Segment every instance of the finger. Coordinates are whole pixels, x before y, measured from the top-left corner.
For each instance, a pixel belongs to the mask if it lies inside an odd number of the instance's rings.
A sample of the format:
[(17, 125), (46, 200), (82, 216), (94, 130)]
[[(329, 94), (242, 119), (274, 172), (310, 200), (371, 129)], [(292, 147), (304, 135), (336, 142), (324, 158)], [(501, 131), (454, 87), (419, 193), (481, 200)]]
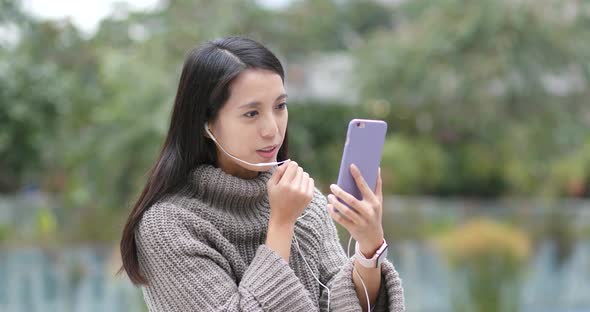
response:
[(285, 170), (286, 170), (281, 179), (280, 178), (280, 182), (289, 183), (291, 183), (297, 172), (298, 165), (297, 164), (295, 161), (291, 161), (288, 166)]
[(360, 222), (362, 222), (361, 216), (354, 210), (346, 206), (337, 199), (334, 195), (330, 194), (329, 196), (328, 194), (328, 199), (329, 203), (354, 224), (360, 224)]
[(308, 186), (307, 190), (313, 197), (313, 195), (315, 188), (314, 182), (313, 178), (310, 177), (308, 181)]
[(302, 175), (300, 186), (301, 190), (306, 194), (308, 193), (309, 187), (309, 175), (307, 172), (303, 172)]
[(303, 176), (303, 169), (302, 167), (298, 167), (296, 173), (296, 174), (292, 181), (293, 185), (298, 189), (301, 189), (301, 187)]
[(357, 166), (353, 164), (351, 164), (350, 169), (352, 175), (362, 195), (363, 199), (371, 200), (374, 196), (374, 194), (366, 182)]
[(382, 180), (381, 173), (381, 169), (379, 166), (378, 172), (378, 176), (377, 180), (375, 193), (379, 201), (381, 202), (383, 201), (382, 188)]
[(286, 160), (288, 161), (284, 163), (275, 170), (273, 174), (269, 180), (269, 183), (273, 184), (273, 185), (278, 183), (285, 172), (290, 162), (290, 160)]
[(333, 220), (340, 224), (348, 230), (349, 230), (349, 233), (353, 225), (352, 222), (340, 213), (334, 210), (334, 209), (333, 205), (329, 204), (328, 203), (327, 208), (329, 213)]
[(333, 185), (330, 185), (330, 189), (334, 195), (343, 201), (351, 207), (355, 208), (356, 210), (361, 209), (361, 202), (356, 198), (352, 195), (348, 193), (335, 184), (331, 184)]

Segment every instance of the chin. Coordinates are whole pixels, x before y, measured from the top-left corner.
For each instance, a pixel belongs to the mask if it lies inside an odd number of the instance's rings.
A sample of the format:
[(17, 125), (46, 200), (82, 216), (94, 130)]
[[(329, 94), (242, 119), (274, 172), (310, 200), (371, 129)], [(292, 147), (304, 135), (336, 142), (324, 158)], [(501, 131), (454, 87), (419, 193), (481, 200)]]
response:
[(267, 166), (263, 167), (256, 167), (256, 170), (254, 171), (261, 172), (265, 172), (270, 170), (273, 166)]
[[(260, 172), (264, 172), (270, 170), (273, 166), (274, 165), (264, 166), (252, 166), (245, 164), (240, 164), (241, 167), (248, 170), (253, 171)], [(276, 160), (274, 160), (271, 162), (276, 162)], [(255, 162), (250, 162), (253, 163), (257, 163)], [(270, 162), (270, 161), (266, 161), (266, 162)]]

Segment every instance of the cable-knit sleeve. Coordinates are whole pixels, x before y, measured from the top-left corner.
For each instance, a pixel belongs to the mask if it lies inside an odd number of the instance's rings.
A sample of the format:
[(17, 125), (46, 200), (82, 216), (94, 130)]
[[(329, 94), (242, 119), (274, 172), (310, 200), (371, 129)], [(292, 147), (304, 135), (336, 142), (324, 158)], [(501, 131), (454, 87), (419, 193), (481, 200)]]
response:
[(215, 230), (210, 223), (177, 208), (173, 205), (163, 203), (152, 206), (144, 215), (136, 231), (136, 238), (141, 271), (148, 280), (148, 284), (143, 286), (144, 299), (150, 311), (312, 311), (317, 309), (303, 285), (285, 260), (265, 245), (260, 245), (250, 265), (246, 268), (239, 283), (234, 270), (227, 260), (212, 245), (211, 238), (201, 233)]
[[(352, 277), (353, 271), (353, 264), (342, 247), (334, 222), (326, 210), (327, 201), (323, 194), (317, 190), (314, 197), (319, 197), (319, 205), (322, 209), (322, 216), (325, 222), (325, 235), (321, 258), (320, 269), (320, 275), (323, 282), (327, 282), (327, 286), (331, 289), (330, 311), (361, 311), (360, 303), (358, 299)], [(405, 311), (403, 291), (401, 280), (399, 275), (394, 266), (388, 259), (381, 263), (382, 269), (381, 285), (378, 297), (372, 311), (377, 312), (391, 311), (392, 312)], [(320, 306), (322, 311), (327, 311), (328, 293), (322, 289), (322, 293), (320, 299)]]

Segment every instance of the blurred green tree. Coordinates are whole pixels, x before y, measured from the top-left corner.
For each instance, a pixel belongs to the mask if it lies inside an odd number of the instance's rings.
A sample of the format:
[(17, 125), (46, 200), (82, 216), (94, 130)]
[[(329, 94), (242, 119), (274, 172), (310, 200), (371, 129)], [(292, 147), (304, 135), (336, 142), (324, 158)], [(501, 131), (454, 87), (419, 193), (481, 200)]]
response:
[(176, 85), (184, 56), (194, 45), (214, 37), (237, 34), (250, 36), (269, 45), (283, 61), (299, 61), (320, 52), (353, 52), (359, 68), (355, 73), (363, 97), (359, 106), (343, 106), (323, 102), (291, 103), (291, 150), (323, 187), (335, 181), (348, 119), (355, 117), (387, 119), (390, 128), (383, 159), (385, 185), (387, 193), (490, 196), (543, 192), (553, 195), (588, 196), (589, 172), (587, 147), (590, 119), (587, 104), (590, 75), (590, 44), (578, 38), (589, 37), (588, 1), (528, 1), (486, 0), (474, 2), (465, 0), (409, 1), (397, 8), (369, 0), (293, 0), (286, 9), (274, 10), (262, 7), (255, 1), (167, 1), (154, 11), (136, 12), (118, 3), (114, 15), (103, 20), (95, 34), (83, 34), (67, 20), (45, 21), (27, 16), (19, 0), (0, 0), (0, 28), (16, 36), (0, 38), (0, 192), (14, 192), (28, 184), (41, 184), (42, 189), (53, 192), (68, 210), (57, 217), (57, 227), (72, 229), (66, 237), (110, 239), (117, 236), (122, 221), (160, 147), (167, 128)]
[[(585, 139), (590, 127), (587, 99), (590, 92), (590, 45), (578, 39), (589, 37), (587, 2), (569, 1), (523, 1), (487, 0), (477, 1), (444, 0), (440, 1), (406, 1), (400, 9), (398, 22), (394, 28), (374, 32), (356, 52), (359, 84), (366, 102), (379, 101), (386, 103), (388, 114), (382, 117), (390, 120), (391, 130), (411, 138), (426, 137), (443, 147), (449, 156), (450, 178), (460, 182), (455, 188), (449, 180), (435, 193), (456, 193), (479, 195), (496, 195), (515, 190), (519, 193), (532, 193), (543, 187), (537, 184), (550, 176), (546, 166), (550, 161), (576, 150)], [(476, 168), (489, 166), (492, 161), (491, 170)]]

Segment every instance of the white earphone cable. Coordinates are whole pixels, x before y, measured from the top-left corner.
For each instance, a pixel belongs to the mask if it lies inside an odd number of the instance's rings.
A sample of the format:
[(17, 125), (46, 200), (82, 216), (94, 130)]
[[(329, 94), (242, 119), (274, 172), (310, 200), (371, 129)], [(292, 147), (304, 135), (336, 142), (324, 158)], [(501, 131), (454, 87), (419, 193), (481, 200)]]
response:
[[(363, 279), (356, 269), (353, 261), (353, 271), (357, 276), (360, 280), (364, 290), (366, 298), (367, 306), (367, 311), (370, 312), (371, 310), (370, 300), (369, 297), (367, 289)], [(351, 258), (350, 255), (350, 248), (352, 240), (352, 236), (350, 236), (347, 248), (347, 255), (349, 259)]]
[(221, 144), (217, 141), (211, 132), (208, 126), (208, 123), (205, 123), (204, 128), (206, 132), (218, 147), (227, 155), (235, 160), (241, 162), (250, 166), (263, 167), (278, 165), (279, 165), (289, 160), (287, 160), (276, 162), (256, 163), (258, 164), (251, 163), (238, 158), (232, 155), (223, 148)]
[[(279, 165), (287, 161), (272, 162), (255, 164), (247, 162), (236, 157), (227, 152), (215, 138), (208, 127), (206, 122), (204, 126), (206, 132), (210, 137), (223, 152), (232, 158), (238, 161), (251, 166), (263, 167), (270, 166)], [(322, 283), (314, 273), (304, 256), (300, 248), (296, 235), (294, 233), (293, 238), (295, 242), (295, 245), (299, 253), (307, 267), (309, 271), (317, 282), (323, 287), (327, 290), (328, 297), (328, 301), (327, 305), (328, 311), (330, 311), (331, 291), (327, 286)], [(368, 312), (371, 311), (368, 293), (364, 282), (362, 278), (355, 268), (353, 263), (353, 270), (360, 280), (364, 289), (366, 297), (368, 308)], [(350, 254), (350, 246), (352, 239), (352, 235), (349, 240), (347, 254), (348, 259), (351, 259)], [(301, 219), (309, 212), (306, 211), (302, 216), (298, 217), (297, 221)]]
[[(331, 290), (319, 280), (313, 272), (313, 271), (303, 255), (298, 242), (296, 235), (294, 233), (293, 237), (295, 242), (295, 245), (299, 253), (307, 267), (309, 271), (317, 282), (323, 287), (327, 290), (328, 295), (328, 299), (327, 310), (330, 311)], [(353, 271), (357, 276), (360, 280), (364, 290), (366, 298), (368, 312), (371, 312), (371, 307), (368, 292), (364, 281), (361, 276), (355, 268), (353, 263)], [(352, 240), (352, 235), (349, 239), (347, 251), (347, 257), (353, 261), (350, 256), (350, 247)], [(302, 216), (298, 217), (298, 221), (304, 217), (307, 213), (306, 211)]]

